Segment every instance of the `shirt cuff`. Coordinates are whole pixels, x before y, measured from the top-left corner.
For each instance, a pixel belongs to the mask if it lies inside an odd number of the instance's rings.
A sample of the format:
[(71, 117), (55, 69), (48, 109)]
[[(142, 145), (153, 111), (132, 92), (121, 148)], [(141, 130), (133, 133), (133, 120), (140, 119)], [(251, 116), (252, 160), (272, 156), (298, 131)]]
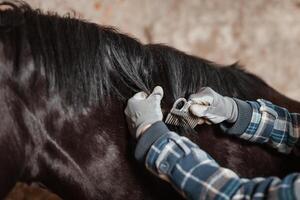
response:
[(135, 153), (135, 157), (139, 162), (143, 162), (148, 151), (153, 143), (159, 138), (163, 135), (169, 132), (171, 132), (170, 131), (166, 125), (161, 121), (158, 121), (151, 125), (143, 134), (140, 138), (136, 146)]
[(238, 109), (238, 117), (235, 123), (233, 124), (226, 122), (224, 122), (220, 124), (220, 128), (225, 132), (229, 134), (235, 135), (239, 135), (243, 134), (249, 125), (251, 121), (253, 111), (251, 105), (244, 101), (234, 98), (235, 103), (236, 102)]

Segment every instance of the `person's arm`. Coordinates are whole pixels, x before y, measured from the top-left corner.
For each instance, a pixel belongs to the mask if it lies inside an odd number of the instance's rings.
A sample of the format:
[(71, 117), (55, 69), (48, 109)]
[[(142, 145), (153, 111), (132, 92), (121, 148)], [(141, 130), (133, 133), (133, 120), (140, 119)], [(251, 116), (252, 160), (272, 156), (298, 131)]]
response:
[(203, 199), (292, 199), (300, 199), (300, 178), (299, 174), (290, 174), (281, 180), (275, 177), (264, 178), (246, 179), (241, 178), (231, 170), (221, 167), (206, 153), (188, 139), (180, 136), (174, 132), (170, 132), (163, 122), (156, 122), (143, 133), (137, 144), (135, 153), (136, 159), (145, 163), (147, 169), (160, 178), (168, 182), (182, 195), (186, 198), (194, 200)]
[(261, 99), (254, 101), (243, 101), (241, 100), (223, 96), (217, 93), (210, 88), (202, 88), (199, 92), (190, 96), (190, 99), (193, 103), (190, 108), (192, 113), (197, 116), (206, 118), (215, 124), (222, 122), (220, 126), (223, 131), (229, 134), (235, 135), (243, 139), (253, 142), (269, 144), (280, 152), (285, 153), (290, 153), (292, 149), (296, 146), (298, 147), (297, 142), (300, 135), (300, 114), (295, 113), (291, 113), (286, 109), (275, 105), (268, 101)]
[(266, 143), (275, 148), (280, 152), (285, 153), (290, 153), (292, 149), (296, 148), (300, 145), (296, 145), (296, 144), (300, 135), (300, 114), (296, 113), (291, 113), (286, 109), (282, 107), (277, 106), (270, 102), (262, 99), (255, 101), (243, 101), (235, 99), (238, 109), (238, 116), (236, 121), (233, 125), (225, 122), (221, 124), (221, 128), (227, 133), (236, 135), (241, 138), (253, 142), (262, 143)]

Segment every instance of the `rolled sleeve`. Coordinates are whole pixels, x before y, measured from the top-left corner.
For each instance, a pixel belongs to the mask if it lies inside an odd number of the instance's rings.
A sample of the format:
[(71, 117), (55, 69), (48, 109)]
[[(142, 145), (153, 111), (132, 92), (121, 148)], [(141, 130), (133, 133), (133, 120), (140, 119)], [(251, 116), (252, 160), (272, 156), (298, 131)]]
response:
[(247, 102), (237, 99), (234, 98), (238, 108), (238, 117), (235, 123), (233, 124), (227, 123), (225, 122), (220, 124), (220, 128), (225, 132), (229, 134), (235, 135), (239, 135), (243, 134), (249, 125), (251, 121), (253, 111), (251, 105)]
[(166, 125), (161, 121), (160, 121), (151, 125), (143, 134), (139, 140), (136, 146), (135, 151), (135, 157), (139, 162), (143, 162), (147, 153), (150, 148), (151, 145), (159, 138), (170, 131)]

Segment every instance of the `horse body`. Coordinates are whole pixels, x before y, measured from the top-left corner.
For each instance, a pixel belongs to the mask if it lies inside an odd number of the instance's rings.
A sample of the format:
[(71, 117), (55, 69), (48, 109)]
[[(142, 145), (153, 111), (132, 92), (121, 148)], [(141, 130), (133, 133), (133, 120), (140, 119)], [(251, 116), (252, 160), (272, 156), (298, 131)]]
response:
[[(291, 111), (300, 112), (300, 104), (281, 95), (258, 78), (239, 69), (234, 66), (221, 68), (216, 64), (196, 57), (190, 56), (171, 48), (161, 45), (143, 45), (133, 39), (109, 29), (68, 18), (42, 14), (27, 8), (3, 13), (1, 17), (7, 15), (11, 17), (22, 16), (12, 27), (7, 28), (7, 24), (1, 26), (0, 35), (1, 47), (0, 56), (1, 80), (0, 111), (3, 116), (0, 125), (0, 178), (0, 198), (4, 197), (16, 181), (39, 182), (65, 199), (182, 199), (170, 186), (146, 172), (143, 166), (137, 164), (133, 157), (133, 142), (129, 135), (123, 112), (126, 101), (134, 92), (141, 90), (149, 91), (156, 85), (162, 85), (165, 90), (165, 97), (162, 103), (164, 114), (170, 109), (175, 99), (181, 97), (187, 97), (203, 86), (209, 86), (222, 94), (247, 99), (264, 98), (286, 107)], [(228, 167), (244, 177), (266, 176), (273, 175), (282, 176), (299, 168), (300, 163), (287, 156), (283, 156), (270, 149), (238, 140), (222, 134), (217, 126), (205, 126), (196, 127), (196, 133), (191, 130), (177, 130), (197, 143), (223, 166)]]
[[(5, 196), (17, 180), (27, 182), (38, 181), (65, 199), (157, 199), (159, 194), (152, 193), (146, 189), (147, 185), (139, 176), (150, 176), (144, 174), (143, 169), (138, 169), (129, 151), (130, 147), (128, 143), (129, 139), (127, 132), (127, 126), (123, 114), (123, 104), (118, 100), (107, 109), (108, 112), (103, 112), (103, 108), (97, 107), (87, 107), (78, 112), (71, 106), (65, 106), (59, 94), (46, 95), (46, 82), (42, 75), (28, 69), (32, 64), (24, 62), (21, 67), (28, 68), (16, 79), (7, 76), (2, 84), (0, 105), (3, 116), (1, 123), (1, 138), (6, 138), (1, 140), (1, 160), (6, 161), (1, 163), (1, 186), (0, 193), (1, 199)], [(28, 76), (20, 82), (22, 76)], [(8, 68), (7, 64), (2, 66)]]

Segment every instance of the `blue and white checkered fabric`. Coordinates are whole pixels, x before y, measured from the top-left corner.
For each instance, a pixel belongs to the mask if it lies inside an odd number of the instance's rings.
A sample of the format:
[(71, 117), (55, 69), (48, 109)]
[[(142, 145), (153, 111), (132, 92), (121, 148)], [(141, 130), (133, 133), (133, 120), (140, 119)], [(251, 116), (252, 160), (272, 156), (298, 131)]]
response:
[(297, 141), (299, 137), (300, 131), (299, 126), (300, 118), (300, 114), (296, 113), (289, 113), (287, 109), (277, 106), (266, 100), (259, 99), (258, 101), (247, 101), (253, 109), (252, 119), (248, 127), (244, 133), (240, 137), (247, 140), (254, 142), (261, 143), (267, 143), (278, 150), (279, 152), (286, 153), (290, 153), (290, 152)]
[[(163, 179), (171, 183), (175, 189), (181, 193), (185, 198), (194, 200), (205, 199), (296, 199), (300, 199), (300, 174), (292, 174), (281, 180), (275, 177), (266, 178), (244, 179), (240, 178), (232, 171), (228, 169), (220, 167), (209, 155), (188, 139), (180, 136), (173, 132), (168, 132), (155, 141), (148, 152), (145, 161), (146, 167), (153, 173)], [(249, 126), (241, 136), (243, 138), (253, 142), (267, 143), (281, 151), (287, 153), (293, 148), (299, 136), (299, 125), (300, 119), (299, 114), (291, 114), (286, 109), (276, 106), (269, 102), (264, 100), (259, 100), (256, 102), (249, 102), (253, 109), (253, 114)]]

